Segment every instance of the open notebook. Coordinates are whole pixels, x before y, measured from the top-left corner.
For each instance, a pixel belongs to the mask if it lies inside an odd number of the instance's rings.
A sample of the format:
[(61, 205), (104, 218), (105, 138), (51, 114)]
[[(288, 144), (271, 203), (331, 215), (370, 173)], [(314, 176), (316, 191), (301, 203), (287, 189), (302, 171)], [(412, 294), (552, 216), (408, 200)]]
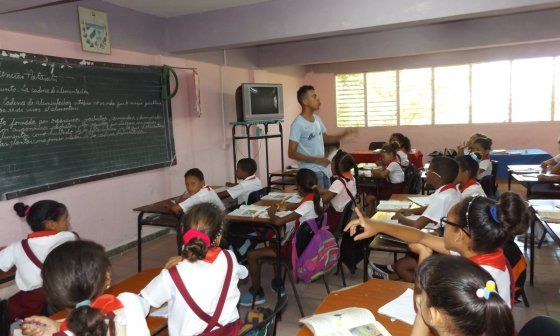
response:
[(385, 329), (383, 325), (377, 321), (372, 313), (368, 309), (353, 307), (327, 313), (314, 315), (300, 319), (300, 322), (306, 325), (315, 336), (391, 336), (389, 332)]

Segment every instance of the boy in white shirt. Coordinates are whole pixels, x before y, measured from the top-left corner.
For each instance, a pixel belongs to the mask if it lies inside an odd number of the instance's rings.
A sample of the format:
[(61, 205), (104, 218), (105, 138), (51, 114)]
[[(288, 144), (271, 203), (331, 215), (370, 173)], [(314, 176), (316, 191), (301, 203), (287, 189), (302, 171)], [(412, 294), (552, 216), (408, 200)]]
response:
[[(439, 225), (441, 218), (445, 217), (453, 205), (457, 204), (461, 199), (461, 195), (454, 182), (458, 173), (459, 167), (456, 161), (451, 158), (442, 156), (440, 157), (435, 157), (431, 162), (426, 175), (426, 189), (437, 189), (430, 197), (428, 204), (429, 205), (413, 209), (404, 209), (400, 210), (394, 215), (392, 219), (396, 219), (402, 224), (420, 229), (425, 228), (429, 223)], [(414, 274), (417, 265), (417, 261), (415, 257), (408, 255), (398, 260), (393, 266), (386, 266), (370, 263), (369, 268), (370, 273), (373, 277), (396, 280), (401, 279), (408, 282), (414, 282)], [(420, 215), (419, 219), (412, 219), (405, 217), (412, 215)]]
[(463, 155), (465, 156), (460, 156), (455, 159), (459, 166), (459, 171), (455, 183), (457, 184), (457, 188), (461, 194), (462, 199), (472, 196), (482, 196), (487, 197), (482, 187), (475, 177), (477, 175), (479, 168), (478, 162), (470, 155)]
[(248, 204), (248, 196), (253, 192), (262, 189), (262, 182), (255, 174), (257, 170), (257, 165), (254, 159), (248, 158), (243, 158), (238, 161), (236, 167), (236, 178), (240, 180), (239, 183), (230, 187), (226, 190), (219, 192), (218, 195), (221, 198), (231, 197), (233, 199), (237, 199), (237, 204)]
[(176, 214), (184, 213), (188, 212), (189, 208), (196, 204), (207, 202), (214, 204), (221, 210), (225, 210), (225, 207), (217, 193), (211, 188), (205, 184), (204, 176), (201, 170), (197, 168), (192, 168), (187, 171), (184, 176), (186, 189), (188, 194), (185, 198), (181, 197), (174, 202), (172, 201), (168, 204), (168, 208)]

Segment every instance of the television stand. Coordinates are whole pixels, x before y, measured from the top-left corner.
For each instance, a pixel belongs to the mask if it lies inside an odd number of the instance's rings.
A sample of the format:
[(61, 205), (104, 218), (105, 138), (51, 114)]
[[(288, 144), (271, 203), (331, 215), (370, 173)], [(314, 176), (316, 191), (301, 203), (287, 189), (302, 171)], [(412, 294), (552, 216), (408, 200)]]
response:
[[(232, 127), (232, 139), (233, 159), (233, 163), (235, 182), (237, 182), (235, 175), (237, 159), (236, 146), (237, 140), (247, 140), (247, 157), (251, 159), (251, 142), (254, 140), (258, 140), (265, 139), (266, 171), (267, 181), (270, 173), (268, 139), (280, 138), (280, 156), (282, 173), (284, 170), (284, 158), (283, 129), (282, 124), (283, 120), (265, 120), (261, 121), (255, 120), (256, 121), (233, 122), (229, 122)], [(251, 135), (251, 126), (264, 125), (264, 134), (255, 135)], [(269, 133), (270, 129), (269, 128), (270, 125), (278, 125), (278, 133)], [(245, 129), (244, 135), (242, 134), (237, 134), (237, 128)]]

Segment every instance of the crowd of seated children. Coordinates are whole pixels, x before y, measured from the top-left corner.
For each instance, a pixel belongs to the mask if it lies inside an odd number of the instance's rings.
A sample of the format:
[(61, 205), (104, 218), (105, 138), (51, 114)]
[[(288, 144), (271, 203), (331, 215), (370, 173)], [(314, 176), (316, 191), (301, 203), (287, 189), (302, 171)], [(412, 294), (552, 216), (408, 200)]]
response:
[(409, 243), (412, 250), (418, 253), (420, 263), (427, 256), (435, 252), (442, 254), (458, 254), (469, 259), (479, 265), (491, 274), (496, 282), (499, 294), (510, 307), (513, 302), (513, 294), (510, 287), (511, 279), (511, 270), (503, 251), (504, 245), (516, 235), (525, 232), (528, 228), (530, 216), (527, 206), (518, 194), (506, 192), (500, 196), (498, 202), (482, 196), (467, 197), (453, 206), (445, 217), (441, 218), (440, 222), (444, 229), (443, 238), (414, 228), (366, 219), (358, 212), (359, 219), (352, 221), (346, 228), (353, 236), (358, 226), (364, 227), (364, 232), (354, 238), (358, 240), (371, 237), (380, 232), (390, 235)]
[(467, 141), (457, 147), (457, 156), (467, 155), (471, 153), (472, 151), (472, 145), (475, 140), (479, 138), (488, 138), (485, 134), (479, 133), (473, 133)]
[(411, 144), (410, 139), (401, 133), (393, 133), (390, 137), (389, 142), (390, 144), (395, 143), (397, 144), (397, 154), (399, 162), (402, 167), (406, 167), (409, 165), (409, 161), (408, 156), (411, 152)]
[(372, 169), (372, 177), (379, 179), (378, 182), (377, 195), (367, 195), (365, 205), (368, 216), (374, 215), (377, 200), (387, 200), (394, 194), (399, 194), (403, 193), (404, 183), (405, 177), (403, 169), (399, 162), (399, 158), (397, 154), (397, 143), (386, 143), (381, 150), (382, 159), (380, 163), (381, 167)]
[(16, 319), (21, 319), (40, 313), (44, 310), (45, 294), (42, 288), (41, 267), (48, 254), (57, 246), (67, 241), (75, 240), (78, 235), (69, 231), (70, 221), (68, 210), (64, 204), (50, 200), (43, 200), (35, 203), (30, 207), (20, 202), (14, 205), (14, 209), (19, 217), (24, 218), (33, 232), (27, 235), (26, 239), (12, 243), (0, 251), (0, 269), (5, 272), (16, 266), (15, 282), (19, 292), (8, 299), (8, 317), (9, 323), (13, 323)]
[(329, 204), (326, 211), (328, 225), (331, 232), (337, 232), (338, 230), (337, 224), (340, 221), (341, 215), (348, 203), (355, 199), (357, 192), (357, 182), (353, 174), (353, 171), (358, 171), (353, 157), (349, 154), (343, 151), (339, 150), (333, 158), (331, 165), (332, 171), (332, 175), (336, 178), (329, 189), (320, 190), (322, 200), (324, 204)]
[(210, 187), (206, 185), (202, 171), (197, 168), (192, 168), (187, 171), (184, 176), (185, 180), (186, 194), (176, 199), (168, 204), (169, 209), (176, 214), (187, 213), (190, 207), (196, 204), (207, 202), (214, 204), (223, 211), (225, 207), (217, 193)]
[[(457, 163), (454, 159), (447, 157), (435, 157), (431, 162), (426, 175), (426, 187), (436, 190), (429, 198), (428, 205), (412, 209), (404, 209), (397, 211), (393, 218), (399, 221), (399, 223), (418, 229), (422, 229), (429, 224), (433, 224), (437, 227), (441, 218), (447, 215), (452, 206), (461, 201), (461, 193), (456, 189), (455, 181), (459, 169)], [(416, 256), (408, 255), (398, 260), (394, 265), (385, 266), (371, 263), (368, 267), (370, 274), (374, 277), (397, 280), (400, 279), (410, 282), (414, 281), (414, 274), (417, 264)], [(406, 218), (412, 215), (419, 215), (418, 219)]]
[(247, 204), (248, 200), (249, 194), (255, 191), (262, 189), (263, 187), (260, 179), (255, 175), (257, 170), (257, 163), (252, 158), (243, 158), (237, 162), (235, 175), (238, 180), (241, 180), (235, 185), (229, 185), (227, 189), (218, 193), (219, 198), (231, 197), (232, 199), (236, 199), (238, 204)]
[(103, 247), (93, 242), (87, 241), (69, 241), (55, 248), (46, 258), (41, 273), (43, 280), (43, 285), (48, 301), (55, 306), (68, 312), (67, 318), (61, 322), (42, 316), (33, 316), (24, 320), (22, 327), (24, 335), (36, 336), (41, 335), (103, 335), (126, 336), (146, 336), (150, 335), (146, 320), (146, 306), (136, 294), (128, 293), (122, 293), (117, 296), (103, 293), (111, 284), (110, 262)]
[(492, 140), (486, 137), (484, 138), (481, 137), (474, 140), (472, 144), (472, 152), (480, 154), (479, 170), (476, 178), (480, 181), (483, 177), (488, 176), (492, 174), (492, 163), (489, 156), (491, 150), (492, 144)]
[[(301, 169), (297, 172), (296, 179), (296, 183), (299, 195), (302, 197), (302, 201), (297, 205), (293, 205), (295, 209), (288, 208), (288, 210), (293, 210), (293, 212), (283, 217), (278, 217), (276, 214), (277, 210), (284, 210), (274, 207), (270, 207), (268, 214), (273, 224), (284, 228), (284, 239), (280, 248), (281, 253), (284, 258), (289, 258), (291, 255), (291, 241), (297, 228), (307, 220), (316, 219), (321, 223), (323, 216), (323, 205), (317, 183), (317, 176), (312, 170), (306, 169)], [(258, 260), (265, 257), (276, 257), (276, 250), (273, 245), (248, 251), (248, 263), (249, 273), (252, 285), (248, 292), (243, 294), (239, 303), (242, 306), (251, 306), (253, 301), (253, 296), (255, 296), (255, 304), (262, 304), (266, 302), (264, 291), (261, 284), (261, 268)], [(283, 284), (277, 283), (278, 273), (279, 270), (275, 267), (275, 276), (272, 282), (271, 286), (274, 291), (284, 292)]]
[(411, 336), (426, 336), (430, 335), (451, 336), (483, 335), (490, 336), (509, 336), (514, 335), (514, 320), (510, 309), (503, 298), (496, 293), (496, 284), (490, 274), (465, 258), (456, 256), (434, 255), (428, 258), (420, 265), (415, 281), (415, 289), (414, 301), (417, 313)]
[(472, 154), (459, 156), (455, 159), (458, 164), (459, 168), (458, 174), (455, 182), (460, 193), (462, 198), (464, 198), (477, 195), (482, 196), (486, 196), (486, 195), (482, 187), (476, 177), (478, 173), (479, 167), (478, 163)]
[[(223, 250), (219, 247), (221, 239), (225, 232), (225, 220), (223, 212), (213, 204), (207, 203), (201, 203), (191, 207), (184, 218), (185, 233), (183, 237), (183, 256), (171, 258), (166, 265), (166, 268), (141, 291), (141, 295), (151, 307), (159, 307), (164, 304), (168, 303), (168, 326), (170, 335), (195, 335), (220, 329), (222, 335), (236, 335), (241, 326), (237, 306), (240, 296), (238, 285), (239, 280), (247, 277), (247, 269), (243, 266), (239, 265), (233, 252), (229, 250)], [(208, 325), (196, 312), (198, 306), (208, 319), (214, 314), (220, 314), (214, 318), (215, 325)]]

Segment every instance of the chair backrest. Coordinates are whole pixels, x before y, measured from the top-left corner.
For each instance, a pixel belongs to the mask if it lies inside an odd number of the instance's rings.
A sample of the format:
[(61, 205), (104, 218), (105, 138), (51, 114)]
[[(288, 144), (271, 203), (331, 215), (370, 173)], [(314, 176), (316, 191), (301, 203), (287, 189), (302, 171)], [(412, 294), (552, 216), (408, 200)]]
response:
[(479, 182), (487, 197), (491, 198), (495, 198), (495, 191), (493, 181), (494, 179), (492, 175), (487, 175), (482, 178)]
[(381, 149), (385, 143), (386, 142), (380, 141), (382, 142), (377, 141), (376, 143), (375, 141), (370, 143), (368, 149), (370, 150), (374, 150)]
[(491, 175), (493, 176), (493, 194), (496, 195), (497, 195), (497, 187), (498, 189), (497, 179), (499, 166), (499, 162), (495, 160), (491, 160), (492, 167), (492, 171)]
[(421, 177), (421, 172), (413, 165), (411, 164), (404, 169), (405, 178), (404, 181), (404, 188), (403, 192), (407, 194), (419, 194), (421, 191), (421, 186), (422, 182)]
[(334, 235), (336, 240), (339, 241), (342, 236), (344, 228), (348, 224), (352, 217), (354, 209), (356, 205), (354, 202), (350, 201), (345, 207), (339, 219), (338, 226), (337, 225), (338, 230), (337, 231)]
[(264, 187), (264, 188), (251, 192), (248, 196), (248, 202), (247, 202), (249, 205), (257, 202), (263, 197), (267, 195), (269, 192), (269, 187)]
[(256, 325), (249, 329), (241, 332), (238, 336), (272, 336), (276, 334), (277, 323), (282, 312), (286, 306), (288, 301), (287, 295), (283, 295), (285, 296), (281, 296), (275, 307), (273, 312), (262, 321)]
[(503, 251), (506, 258), (510, 265), (514, 282), (514, 295), (516, 299), (520, 295), (523, 288), (526, 280), (527, 268), (527, 264), (524, 255), (517, 244), (513, 240), (509, 240), (503, 247)]
[(560, 335), (560, 321), (548, 316), (537, 316), (527, 322), (519, 332), (518, 336), (555, 336)]

